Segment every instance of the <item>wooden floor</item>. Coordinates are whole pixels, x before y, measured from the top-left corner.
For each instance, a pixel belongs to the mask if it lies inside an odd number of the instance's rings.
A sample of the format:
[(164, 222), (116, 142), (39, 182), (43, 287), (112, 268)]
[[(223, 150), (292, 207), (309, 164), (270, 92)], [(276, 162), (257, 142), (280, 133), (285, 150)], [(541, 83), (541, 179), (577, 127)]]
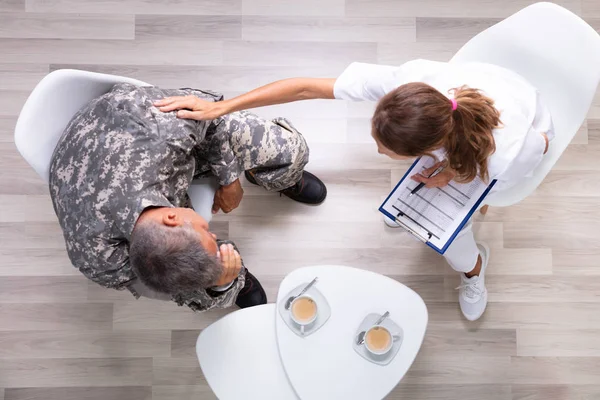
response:
[[(166, 87), (212, 88), (233, 95), (278, 78), (300, 75), (335, 78), (350, 61), (397, 64), (416, 57), (446, 60), (474, 34), (528, 4), (525, 0), (0, 0), (0, 400), (150, 400), (214, 399), (214, 395), (203, 378), (193, 349), (199, 331), (229, 311), (196, 314), (173, 303), (133, 299), (130, 294), (107, 290), (90, 283), (70, 265), (45, 186), (18, 154), (12, 140), (17, 115), (32, 88), (47, 72), (62, 68), (77, 68), (129, 76)], [(428, 304), (430, 321), (424, 345), (413, 367), (389, 399), (534, 400), (600, 400), (600, 95), (586, 124), (538, 191), (518, 206), (493, 210), (475, 225), (478, 238), (488, 240), (493, 250), (487, 277), (490, 304), (484, 318), (473, 324), (462, 319), (457, 302), (457, 276), (438, 256), (403, 233), (385, 228), (377, 211), (379, 203), (406, 168), (406, 163), (394, 162), (378, 155), (368, 133), (371, 104), (318, 101), (262, 109), (263, 116), (288, 116), (306, 136), (312, 149), (309, 168), (328, 184), (329, 197), (321, 207), (305, 207), (248, 186), (243, 204), (232, 215), (217, 217), (212, 227), (220, 235), (237, 241), (248, 267), (264, 282), (272, 301), (282, 278), (298, 266), (335, 262), (387, 274), (416, 290)], [(600, 30), (600, 2), (596, 0), (558, 0)]]

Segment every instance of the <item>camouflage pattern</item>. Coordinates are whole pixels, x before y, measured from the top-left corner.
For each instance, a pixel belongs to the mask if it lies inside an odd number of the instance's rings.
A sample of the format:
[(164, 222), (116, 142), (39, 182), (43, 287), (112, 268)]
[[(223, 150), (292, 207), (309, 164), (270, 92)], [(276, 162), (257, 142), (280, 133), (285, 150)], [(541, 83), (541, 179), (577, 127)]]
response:
[[(64, 233), (68, 255), (72, 263), (89, 279), (105, 287), (119, 289), (127, 288), (137, 296), (132, 284), (138, 282), (129, 265), (129, 240), (138, 217), (146, 207), (186, 207), (190, 205), (187, 189), (194, 176), (201, 172), (195, 169), (196, 159), (203, 160), (200, 167), (215, 172), (222, 183), (237, 179), (246, 164), (240, 163), (227, 140), (220, 144), (214, 139), (232, 137), (219, 127), (222, 123), (212, 124), (208, 122), (178, 119), (174, 113), (163, 113), (153, 106), (153, 102), (166, 96), (195, 95), (207, 101), (220, 101), (223, 96), (217, 93), (190, 89), (164, 90), (154, 87), (138, 87), (128, 84), (116, 84), (110, 92), (94, 100), (77, 113), (67, 127), (57, 146), (51, 162), (49, 186), (54, 208)], [(244, 272), (228, 291), (216, 295), (202, 290), (172, 298), (180, 305), (186, 304), (197, 311), (232, 305), (244, 284)], [(210, 126), (211, 146), (206, 146), (205, 140)]]
[(283, 118), (279, 118), (269, 121), (247, 111), (242, 111), (228, 114), (212, 122), (208, 129), (206, 140), (199, 147), (197, 158), (197, 174), (210, 173), (217, 175), (220, 185), (226, 185), (236, 180), (244, 170), (252, 170), (256, 182), (265, 189), (271, 191), (279, 191), (292, 186), (300, 181), (304, 167), (308, 163), (309, 151), (305, 140), (289, 121)]

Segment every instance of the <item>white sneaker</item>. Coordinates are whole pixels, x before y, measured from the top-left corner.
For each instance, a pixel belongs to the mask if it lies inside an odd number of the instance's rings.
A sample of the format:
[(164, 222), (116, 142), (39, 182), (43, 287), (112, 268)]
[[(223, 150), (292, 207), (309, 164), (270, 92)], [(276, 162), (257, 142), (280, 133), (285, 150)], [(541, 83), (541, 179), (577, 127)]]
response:
[(455, 289), (459, 289), (459, 302), (461, 310), (466, 319), (470, 321), (474, 321), (481, 317), (486, 308), (488, 295), (485, 285), (485, 271), (489, 260), (490, 250), (487, 244), (483, 243), (477, 243), (482, 259), (482, 264), (480, 274), (471, 278), (467, 278), (465, 274), (461, 272), (461, 285)]
[(400, 224), (399, 224), (394, 220), (384, 215), (384, 221), (386, 225), (392, 228), (396, 228), (400, 227)]

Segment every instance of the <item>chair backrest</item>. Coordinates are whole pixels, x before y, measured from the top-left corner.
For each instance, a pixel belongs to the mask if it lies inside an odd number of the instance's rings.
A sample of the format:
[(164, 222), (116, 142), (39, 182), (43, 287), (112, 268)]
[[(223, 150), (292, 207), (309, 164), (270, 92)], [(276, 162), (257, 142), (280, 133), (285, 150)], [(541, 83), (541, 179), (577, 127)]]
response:
[(49, 179), (49, 170), (52, 154), (65, 128), (75, 114), (86, 104), (95, 98), (109, 91), (115, 83), (125, 82), (137, 85), (149, 85), (144, 82), (133, 79), (123, 77), (76, 70), (63, 69), (52, 72), (42, 79), (32, 92), (22, 109), (15, 128), (15, 144), (23, 157), (47, 183)]
[(507, 206), (518, 202), (533, 192), (546, 176), (584, 122), (594, 97), (600, 78), (600, 35), (583, 20), (566, 9), (551, 3), (537, 3), (520, 11), (477, 35), (464, 45), (451, 60), (452, 63), (479, 62), (494, 64), (514, 71), (524, 77), (539, 90), (553, 117), (556, 134), (548, 152), (531, 177), (511, 188), (491, 195), (486, 201), (490, 205)]

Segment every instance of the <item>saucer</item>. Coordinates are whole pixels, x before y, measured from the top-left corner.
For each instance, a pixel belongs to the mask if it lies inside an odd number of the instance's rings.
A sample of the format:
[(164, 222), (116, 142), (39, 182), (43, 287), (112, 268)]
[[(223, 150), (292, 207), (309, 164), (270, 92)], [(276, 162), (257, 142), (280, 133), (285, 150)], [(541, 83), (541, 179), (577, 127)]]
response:
[(373, 325), (381, 316), (380, 314), (372, 313), (366, 316), (359, 326), (352, 338), (353, 349), (363, 358), (372, 363), (384, 366), (390, 363), (394, 358), (398, 352), (402, 344), (404, 336), (404, 333), (401, 327), (394, 322), (390, 317), (387, 318), (379, 325), (387, 329), (394, 336), (399, 336), (399, 339), (394, 341), (391, 349), (385, 355), (374, 355), (368, 351), (365, 344), (359, 345), (356, 342), (357, 337), (360, 332), (365, 331), (373, 326)]
[(305, 337), (314, 333), (324, 325), (331, 315), (331, 309), (325, 297), (316, 287), (317, 285), (312, 286), (305, 294), (311, 296), (317, 305), (318, 313), (314, 322), (305, 327), (303, 335), (300, 329), (300, 326), (293, 321), (291, 317), (291, 310), (285, 310), (285, 302), (292, 296), (298, 295), (306, 286), (310, 282), (306, 282), (298, 286), (285, 295), (277, 305), (280, 316), (289, 328), (300, 337)]

